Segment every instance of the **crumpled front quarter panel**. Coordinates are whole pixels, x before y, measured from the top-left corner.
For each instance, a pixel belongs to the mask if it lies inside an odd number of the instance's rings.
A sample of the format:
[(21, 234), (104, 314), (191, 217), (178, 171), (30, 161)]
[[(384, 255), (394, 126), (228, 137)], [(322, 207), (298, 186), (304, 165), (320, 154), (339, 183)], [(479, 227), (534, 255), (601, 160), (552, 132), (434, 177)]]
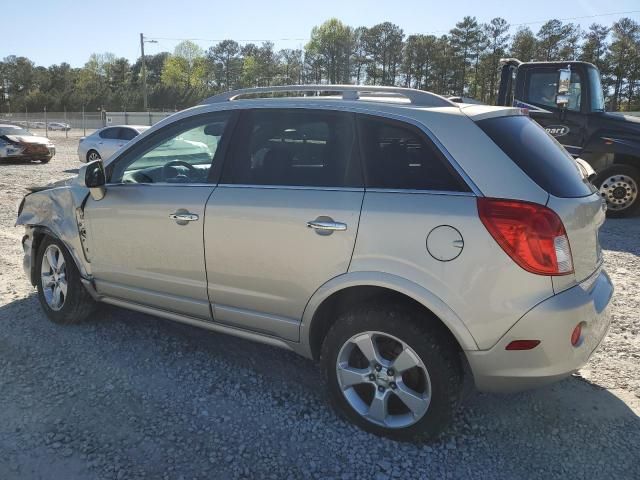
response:
[(83, 253), (83, 245), (76, 215), (76, 209), (82, 210), (83, 203), (88, 194), (88, 189), (76, 184), (38, 191), (30, 194), (25, 197), (22, 210), (15, 224), (20, 225), (45, 228), (51, 232), (66, 245), (74, 258), (82, 276), (87, 277), (91, 275), (90, 266)]

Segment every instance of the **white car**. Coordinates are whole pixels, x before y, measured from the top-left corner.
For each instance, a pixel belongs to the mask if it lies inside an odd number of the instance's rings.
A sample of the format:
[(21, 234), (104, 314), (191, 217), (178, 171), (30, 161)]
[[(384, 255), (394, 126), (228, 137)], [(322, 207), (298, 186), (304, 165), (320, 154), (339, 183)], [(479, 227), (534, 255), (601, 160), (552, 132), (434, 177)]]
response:
[[(101, 159), (107, 159), (123, 146), (143, 132), (151, 127), (145, 126), (139, 126), (128, 125), (124, 126), (107, 127), (95, 132), (91, 136), (81, 138), (78, 148), (78, 154), (80, 162), (86, 162)], [(181, 157), (198, 156), (210, 154), (210, 149), (204, 142), (189, 140), (183, 136), (179, 136), (158, 147), (149, 157), (161, 157), (166, 154), (175, 155), (178, 150)]]
[(121, 147), (140, 134), (149, 128), (148, 126), (130, 125), (124, 125), (122, 126), (111, 126), (100, 129), (88, 136), (81, 138), (78, 148), (78, 157), (81, 162), (85, 162), (108, 158)]
[(48, 124), (48, 130), (53, 131), (67, 131), (71, 130), (71, 126), (67, 123), (59, 122), (51, 122), (49, 123)]

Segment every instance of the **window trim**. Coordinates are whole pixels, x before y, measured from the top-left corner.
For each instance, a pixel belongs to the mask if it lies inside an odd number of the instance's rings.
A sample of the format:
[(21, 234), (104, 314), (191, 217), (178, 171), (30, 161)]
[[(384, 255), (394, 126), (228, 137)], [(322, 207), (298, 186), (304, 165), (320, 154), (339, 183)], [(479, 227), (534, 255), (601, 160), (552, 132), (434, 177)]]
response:
[[(356, 125), (358, 137), (358, 146), (365, 183), (366, 190), (372, 192), (384, 192), (435, 193), (442, 194), (446, 192), (450, 194), (466, 194), (470, 193), (477, 196), (482, 196), (481, 192), (451, 155), (437, 138), (424, 124), (408, 119), (394, 118), (390, 116), (359, 112), (356, 115)], [(369, 187), (369, 174), (366, 160), (364, 153), (366, 150), (363, 144), (364, 137), (361, 133), (361, 123), (366, 117), (370, 117), (375, 120), (382, 120), (387, 122), (400, 128), (404, 128), (413, 133), (429, 147), (433, 150), (443, 165), (460, 184), (468, 189), (468, 191), (455, 190), (423, 189), (406, 189), (394, 187)]]
[[(173, 185), (182, 185), (186, 186), (205, 185), (215, 185), (219, 180), (223, 165), (228, 152), (229, 143), (235, 129), (239, 114), (237, 110), (217, 110), (203, 113), (178, 120), (164, 126), (136, 142), (127, 148), (107, 166), (107, 179), (106, 186), (123, 185)], [(182, 130), (185, 123), (204, 124), (206, 118), (221, 114), (225, 113), (229, 115), (229, 119), (226, 124), (225, 129), (221, 137), (222, 141), (218, 147), (214, 156), (206, 183), (201, 182), (180, 184), (178, 183), (136, 183), (112, 182), (112, 176), (116, 165), (121, 162), (129, 160), (132, 156), (136, 156), (147, 150), (150, 144), (158, 144), (157, 139), (167, 139), (177, 132)], [(215, 161), (220, 154), (220, 160)]]
[(356, 113), (350, 110), (318, 108), (309, 108), (305, 106), (297, 107), (285, 106), (269, 106), (265, 107), (240, 108), (235, 130), (230, 138), (230, 146), (221, 169), (218, 181), (222, 180), (225, 175), (229, 170), (237, 153), (237, 149), (240, 144), (239, 138), (242, 134), (247, 124), (249, 114), (253, 112), (275, 111), (284, 112), (303, 112), (307, 111), (317, 113), (330, 113), (343, 115), (351, 122), (353, 134), (353, 142), (351, 146), (351, 161), (357, 165), (350, 167), (357, 171), (361, 185), (348, 187), (297, 185), (277, 185), (273, 184), (269, 185), (257, 184), (235, 183), (223, 182), (218, 186), (248, 188), (292, 189), (299, 190), (303, 189), (310, 190), (332, 190), (363, 191), (365, 188), (365, 182), (360, 151), (356, 120)]

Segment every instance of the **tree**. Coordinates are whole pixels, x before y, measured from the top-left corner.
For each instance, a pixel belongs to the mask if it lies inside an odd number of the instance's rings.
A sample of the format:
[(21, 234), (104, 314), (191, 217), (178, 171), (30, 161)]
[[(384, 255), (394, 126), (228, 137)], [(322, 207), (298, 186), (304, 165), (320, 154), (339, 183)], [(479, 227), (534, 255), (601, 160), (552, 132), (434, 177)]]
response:
[(511, 47), (511, 56), (525, 62), (531, 61), (536, 59), (536, 53), (538, 50), (538, 43), (534, 34), (528, 27), (524, 27), (517, 30), (514, 35)]
[(479, 26), (475, 17), (465, 16), (462, 21), (457, 23), (455, 27), (450, 32), (449, 40), (455, 57), (456, 69), (453, 88), (459, 95), (464, 95), (468, 80), (467, 75), (467, 69), (471, 64), (471, 55), (478, 50), (481, 37), (481, 31)]
[(188, 90), (201, 89), (204, 85), (206, 69), (205, 63), (204, 52), (198, 45), (193, 42), (186, 40), (178, 44), (175, 48), (174, 53), (165, 60), (162, 73), (162, 82), (169, 86), (181, 88)]
[[(483, 90), (481, 99), (490, 103), (494, 103), (496, 97), (500, 64), (500, 59), (505, 56), (508, 47), (509, 33), (509, 25), (505, 19), (497, 17), (491, 20), (489, 24), (483, 25), (484, 33), (487, 39), (487, 51), (483, 59), (481, 77), (475, 81), (480, 84)], [(488, 87), (488, 97), (486, 90)]]
[(552, 19), (543, 24), (537, 34), (537, 56), (539, 60), (548, 61), (563, 60), (562, 55), (568, 52), (572, 55), (576, 52), (571, 52), (571, 45), (577, 42), (576, 37), (576, 26), (572, 24), (563, 24), (560, 20)]
[(208, 50), (207, 57), (212, 67), (217, 85), (222, 90), (230, 90), (236, 88), (242, 71), (242, 58), (240, 55), (241, 49), (239, 44), (233, 40), (223, 40)]
[(604, 62), (603, 60), (608, 51), (607, 38), (609, 36), (610, 28), (595, 23), (590, 26), (588, 31), (585, 35), (585, 40), (586, 40), (582, 46), (582, 51), (580, 56), (580, 60), (590, 62), (597, 66), (600, 70), (604, 70)]
[(611, 65), (612, 81), (613, 87), (612, 106), (614, 110), (620, 106), (624, 88), (626, 83), (627, 108), (629, 108), (633, 102), (637, 84), (640, 74), (640, 24), (628, 18), (624, 18), (619, 21), (614, 23), (612, 29), (612, 42), (609, 50), (608, 61)]
[(331, 83), (348, 83), (350, 75), (350, 60), (354, 42), (353, 39), (353, 29), (345, 25), (335, 17), (318, 26), (312, 28), (310, 40), (305, 47), (305, 50), (316, 57), (321, 63), (325, 78)]
[(404, 36), (402, 29), (398, 26), (389, 22), (380, 23), (364, 31), (362, 39), (364, 43), (365, 56), (367, 57), (367, 64), (366, 68), (368, 80), (373, 84), (379, 83), (383, 85), (394, 85), (402, 57), (403, 40)]

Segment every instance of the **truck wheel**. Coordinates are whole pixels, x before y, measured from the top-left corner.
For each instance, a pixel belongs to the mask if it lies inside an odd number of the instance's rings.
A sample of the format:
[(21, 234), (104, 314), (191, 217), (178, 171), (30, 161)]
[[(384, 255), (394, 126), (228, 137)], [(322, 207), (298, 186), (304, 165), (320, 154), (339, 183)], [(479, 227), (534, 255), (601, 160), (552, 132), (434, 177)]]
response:
[(594, 183), (599, 190), (600, 194), (607, 201), (607, 216), (611, 218), (621, 218), (635, 215), (640, 212), (640, 197), (639, 193), (640, 181), (640, 169), (629, 165), (618, 164), (609, 167), (599, 173)]
[(399, 305), (384, 304), (370, 306), (342, 314), (329, 331), (322, 346), (321, 365), (332, 406), (352, 423), (369, 432), (399, 440), (429, 439), (437, 437), (450, 422), (460, 398), (462, 381), (462, 371), (458, 351), (446, 335), (416, 310)]
[(92, 311), (96, 303), (81, 283), (80, 274), (73, 259), (63, 243), (56, 239), (47, 236), (40, 245), (36, 259), (37, 273), (37, 288), (39, 300), (49, 319), (55, 323), (64, 324), (78, 323), (85, 319)]

